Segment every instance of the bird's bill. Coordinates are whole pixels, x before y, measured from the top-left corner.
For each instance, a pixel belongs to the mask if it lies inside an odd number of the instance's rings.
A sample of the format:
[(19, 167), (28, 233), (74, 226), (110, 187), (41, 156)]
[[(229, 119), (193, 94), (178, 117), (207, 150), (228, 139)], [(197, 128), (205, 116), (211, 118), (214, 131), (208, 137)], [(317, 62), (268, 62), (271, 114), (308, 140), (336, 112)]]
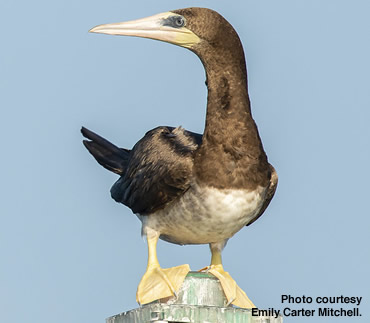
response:
[(200, 41), (199, 37), (186, 27), (176, 28), (164, 25), (164, 21), (171, 16), (176, 16), (174, 13), (170, 12), (163, 13), (141, 19), (124, 22), (99, 25), (89, 30), (89, 32), (116, 35), (133, 36), (158, 40), (178, 45), (184, 47), (192, 48), (191, 47)]

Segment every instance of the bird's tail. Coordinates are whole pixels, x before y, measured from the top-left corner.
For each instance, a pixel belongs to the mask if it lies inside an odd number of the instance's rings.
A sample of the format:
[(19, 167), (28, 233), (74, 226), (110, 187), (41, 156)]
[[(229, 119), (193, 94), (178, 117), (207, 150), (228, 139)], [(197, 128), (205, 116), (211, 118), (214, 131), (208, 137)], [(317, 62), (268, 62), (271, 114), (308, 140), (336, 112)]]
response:
[(95, 133), (83, 127), (82, 126), (81, 131), (82, 135), (89, 140), (83, 140), (84, 145), (93, 156), (100, 165), (109, 170), (115, 173), (120, 175), (124, 174), (128, 161), (130, 150), (120, 148), (111, 143), (105, 139), (101, 137)]

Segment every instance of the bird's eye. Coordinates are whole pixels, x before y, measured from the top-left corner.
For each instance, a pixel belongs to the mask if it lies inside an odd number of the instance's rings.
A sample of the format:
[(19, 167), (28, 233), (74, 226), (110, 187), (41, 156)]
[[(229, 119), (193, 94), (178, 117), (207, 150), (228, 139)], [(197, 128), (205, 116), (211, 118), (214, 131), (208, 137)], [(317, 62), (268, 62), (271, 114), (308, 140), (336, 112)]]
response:
[(174, 22), (177, 28), (178, 27), (183, 27), (185, 25), (185, 21), (183, 17), (179, 16), (175, 18)]
[(163, 19), (162, 24), (164, 26), (168, 26), (174, 28), (180, 28), (185, 26), (186, 25), (186, 21), (184, 17), (177, 15), (175, 16), (170, 16), (167, 18)]

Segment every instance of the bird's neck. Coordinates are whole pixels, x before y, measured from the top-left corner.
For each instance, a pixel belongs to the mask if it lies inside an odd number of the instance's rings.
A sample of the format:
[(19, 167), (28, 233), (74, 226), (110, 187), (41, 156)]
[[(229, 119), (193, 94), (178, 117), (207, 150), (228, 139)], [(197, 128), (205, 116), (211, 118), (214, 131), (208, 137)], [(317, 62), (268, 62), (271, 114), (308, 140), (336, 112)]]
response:
[(202, 60), (206, 70), (208, 93), (208, 99), (206, 121), (202, 144), (195, 157), (196, 173), (200, 181), (209, 182), (214, 187), (245, 187), (247, 178), (247, 174), (250, 170), (251, 165), (255, 165), (257, 170), (260, 164), (267, 164), (267, 158), (263, 149), (256, 125), (252, 117), (251, 112), (247, 86), (246, 66), (243, 54), (237, 56), (237, 58), (214, 54), (211, 60), (207, 61)]
[(254, 122), (251, 116), (250, 102), (248, 93), (247, 82), (247, 77), (245, 63), (240, 65), (234, 64), (230, 62), (223, 62), (221, 57), (213, 67), (209, 62), (206, 69), (207, 85), (208, 91), (207, 110), (205, 130), (206, 137), (213, 137), (217, 142), (217, 135), (212, 131), (217, 130), (230, 130), (230, 126), (234, 127), (237, 124), (247, 127)]

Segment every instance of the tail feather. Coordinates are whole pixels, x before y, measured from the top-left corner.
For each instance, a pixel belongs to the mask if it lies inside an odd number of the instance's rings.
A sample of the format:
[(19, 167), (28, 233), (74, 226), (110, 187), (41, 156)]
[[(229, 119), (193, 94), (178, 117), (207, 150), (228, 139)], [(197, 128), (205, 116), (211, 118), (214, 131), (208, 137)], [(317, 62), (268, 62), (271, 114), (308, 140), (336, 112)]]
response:
[(86, 128), (82, 127), (81, 130), (82, 135), (89, 140), (83, 140), (84, 145), (93, 156), (100, 165), (109, 170), (117, 174), (122, 175), (125, 171), (128, 162), (130, 151), (126, 149), (120, 148), (116, 146), (100, 136)]

